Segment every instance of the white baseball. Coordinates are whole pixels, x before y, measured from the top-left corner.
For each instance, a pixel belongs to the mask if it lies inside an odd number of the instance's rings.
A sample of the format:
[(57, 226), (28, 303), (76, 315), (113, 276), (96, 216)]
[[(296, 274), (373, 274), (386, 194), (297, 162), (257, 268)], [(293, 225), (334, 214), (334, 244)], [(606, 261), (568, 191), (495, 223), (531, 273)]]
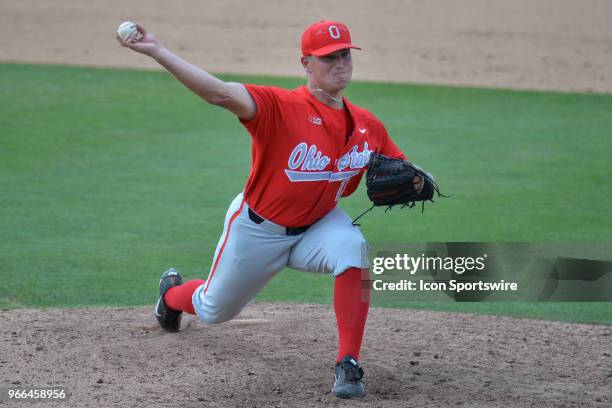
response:
[(139, 40), (143, 37), (141, 33), (137, 30), (137, 25), (132, 22), (126, 21), (119, 25), (117, 32), (118, 36), (125, 42), (130, 38), (135, 38), (133, 39)]

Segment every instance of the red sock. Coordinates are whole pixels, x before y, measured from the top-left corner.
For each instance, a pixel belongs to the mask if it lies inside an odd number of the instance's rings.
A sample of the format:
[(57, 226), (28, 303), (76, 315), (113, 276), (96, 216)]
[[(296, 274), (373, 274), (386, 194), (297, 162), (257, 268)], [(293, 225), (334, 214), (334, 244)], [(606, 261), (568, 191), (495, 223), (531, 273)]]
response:
[(205, 283), (206, 280), (196, 279), (194, 280), (187, 281), (180, 285), (170, 288), (164, 295), (164, 301), (167, 307), (175, 311), (182, 311), (191, 314), (196, 314), (192, 302), (192, 295), (199, 286)]
[(357, 360), (359, 355), (366, 321), (369, 307), (370, 295), (369, 270), (365, 269), (351, 268), (335, 278), (334, 289), (334, 307), (337, 321), (339, 341), (339, 347), (337, 359), (338, 363), (345, 355), (350, 355)]

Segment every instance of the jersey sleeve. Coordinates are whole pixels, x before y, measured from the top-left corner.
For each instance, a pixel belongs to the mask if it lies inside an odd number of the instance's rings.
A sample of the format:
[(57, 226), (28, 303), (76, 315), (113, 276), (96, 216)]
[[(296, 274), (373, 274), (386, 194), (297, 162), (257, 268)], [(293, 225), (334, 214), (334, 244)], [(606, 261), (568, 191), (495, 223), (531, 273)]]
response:
[(266, 135), (273, 133), (273, 127), (279, 115), (279, 102), (274, 87), (246, 84), (245, 87), (255, 102), (256, 106), (256, 114), (254, 118), (247, 120), (239, 118), (240, 122), (244, 125), (254, 139), (260, 139)]
[(379, 122), (378, 124), (380, 129), (379, 129), (381, 140), (380, 149), (378, 152), (389, 157), (399, 159), (408, 160), (407, 156), (399, 149), (393, 140), (392, 140), (383, 124)]

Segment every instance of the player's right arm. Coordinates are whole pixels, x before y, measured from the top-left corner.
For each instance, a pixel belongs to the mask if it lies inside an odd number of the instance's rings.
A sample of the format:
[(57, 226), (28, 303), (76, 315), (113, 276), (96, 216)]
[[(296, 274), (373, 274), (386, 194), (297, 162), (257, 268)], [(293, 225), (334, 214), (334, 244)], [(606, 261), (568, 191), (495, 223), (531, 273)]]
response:
[(125, 42), (117, 38), (121, 45), (148, 56), (154, 59), (195, 94), (210, 103), (227, 109), (243, 119), (249, 120), (255, 117), (257, 110), (254, 100), (242, 84), (234, 82), (226, 82), (182, 59), (167, 49), (157, 40), (153, 34), (145, 30), (142, 26), (138, 25), (138, 30), (144, 37), (139, 40), (130, 38)]

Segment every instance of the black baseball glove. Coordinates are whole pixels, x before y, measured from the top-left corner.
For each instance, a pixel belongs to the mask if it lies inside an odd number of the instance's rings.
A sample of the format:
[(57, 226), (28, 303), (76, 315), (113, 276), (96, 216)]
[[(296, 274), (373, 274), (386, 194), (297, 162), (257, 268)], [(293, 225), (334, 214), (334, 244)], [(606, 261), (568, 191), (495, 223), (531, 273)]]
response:
[[(386, 206), (391, 207), (398, 205), (413, 207), (416, 202), (433, 201), (434, 193), (441, 195), (435, 181), (431, 175), (417, 166), (402, 159), (394, 159), (378, 153), (373, 152), (370, 157), (366, 178), (367, 193), (369, 198), (375, 206)], [(417, 190), (413, 183), (414, 176), (419, 176), (422, 180), (421, 190)]]
[[(370, 156), (366, 178), (367, 195), (374, 205), (353, 220), (353, 225), (360, 226), (355, 222), (376, 206), (386, 206), (388, 210), (397, 205), (401, 205), (401, 208), (407, 207), (411, 208), (415, 206), (416, 202), (422, 202), (422, 211), (424, 211), (424, 201), (433, 201), (434, 194), (443, 197), (449, 197), (439, 192), (439, 188), (432, 175), (415, 165), (402, 159), (395, 159), (372, 151)], [(419, 190), (417, 190), (413, 182), (416, 175), (423, 179)]]

